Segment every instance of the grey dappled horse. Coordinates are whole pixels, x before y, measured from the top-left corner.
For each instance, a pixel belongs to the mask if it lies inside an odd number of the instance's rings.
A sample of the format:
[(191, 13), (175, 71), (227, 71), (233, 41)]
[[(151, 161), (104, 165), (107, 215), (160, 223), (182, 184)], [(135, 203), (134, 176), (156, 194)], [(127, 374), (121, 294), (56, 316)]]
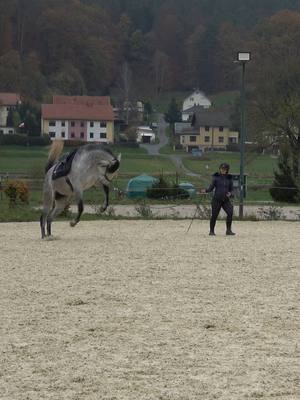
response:
[(108, 206), (109, 196), (109, 184), (115, 174), (119, 168), (121, 156), (115, 157), (112, 152), (102, 147), (98, 144), (90, 144), (84, 145), (72, 153), (72, 159), (69, 172), (64, 176), (56, 175), (56, 169), (61, 165), (59, 158), (63, 148), (63, 141), (53, 141), (49, 154), (44, 183), (43, 194), (43, 208), (40, 223), (42, 239), (46, 236), (45, 227), (47, 224), (47, 235), (51, 236), (51, 224), (54, 217), (61, 213), (70, 202), (71, 197), (74, 196), (78, 209), (77, 217), (69, 223), (73, 227), (79, 222), (83, 209), (83, 192), (95, 185), (103, 188), (105, 196), (104, 202), (101, 208), (101, 212), (105, 211)]

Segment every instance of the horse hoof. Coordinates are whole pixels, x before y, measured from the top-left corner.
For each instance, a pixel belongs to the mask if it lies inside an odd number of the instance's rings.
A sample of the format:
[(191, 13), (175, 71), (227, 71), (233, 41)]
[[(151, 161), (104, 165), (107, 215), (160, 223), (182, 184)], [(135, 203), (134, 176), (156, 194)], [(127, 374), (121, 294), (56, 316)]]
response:
[(70, 221), (70, 225), (71, 227), (75, 227), (77, 223), (76, 221)]

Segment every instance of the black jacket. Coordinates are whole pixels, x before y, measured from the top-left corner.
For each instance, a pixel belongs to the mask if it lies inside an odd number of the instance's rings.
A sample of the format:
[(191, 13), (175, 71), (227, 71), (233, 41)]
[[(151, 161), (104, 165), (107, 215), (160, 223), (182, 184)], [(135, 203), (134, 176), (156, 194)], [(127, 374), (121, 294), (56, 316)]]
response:
[(206, 190), (207, 193), (213, 191), (214, 189), (214, 194), (213, 198), (217, 200), (223, 201), (233, 196), (233, 184), (232, 175), (228, 174), (224, 175), (222, 175), (218, 172), (212, 175), (212, 181), (210, 185)]

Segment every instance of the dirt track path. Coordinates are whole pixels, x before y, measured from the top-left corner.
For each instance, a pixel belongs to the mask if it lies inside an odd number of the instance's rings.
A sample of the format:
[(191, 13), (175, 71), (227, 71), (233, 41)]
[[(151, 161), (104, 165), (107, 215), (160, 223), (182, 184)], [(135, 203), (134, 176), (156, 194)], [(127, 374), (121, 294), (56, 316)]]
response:
[(185, 234), (190, 221), (106, 221), (82, 222), (73, 230), (65, 222), (53, 224), (57, 240), (41, 242), (37, 223), (0, 224), (0, 353), (0, 400), (84, 399), (149, 400), (273, 399), (295, 400), (300, 398), (300, 347), (299, 343), (300, 321), (299, 290), (300, 272), (300, 224), (288, 222), (251, 222), (235, 223), (236, 237), (224, 237), (224, 222), (218, 222), (216, 238), (207, 237), (207, 222), (194, 221), (189, 234)]

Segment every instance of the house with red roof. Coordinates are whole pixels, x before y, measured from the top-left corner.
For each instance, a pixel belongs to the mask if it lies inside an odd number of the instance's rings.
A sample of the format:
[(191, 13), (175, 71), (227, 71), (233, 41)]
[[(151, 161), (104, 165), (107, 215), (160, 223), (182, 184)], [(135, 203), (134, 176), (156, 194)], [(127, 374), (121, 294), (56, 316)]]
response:
[(49, 135), (52, 140), (56, 139), (104, 143), (114, 143), (114, 113), (113, 108), (110, 103), (110, 98), (106, 96), (66, 96), (58, 95), (53, 97), (53, 104), (42, 104), (41, 129), (42, 134)]
[(0, 92), (0, 134), (11, 134), (15, 133), (15, 130), (13, 126), (8, 126), (7, 123), (7, 118), (10, 112), (15, 110), (17, 107), (21, 102), (20, 95), (16, 93), (12, 93)]

